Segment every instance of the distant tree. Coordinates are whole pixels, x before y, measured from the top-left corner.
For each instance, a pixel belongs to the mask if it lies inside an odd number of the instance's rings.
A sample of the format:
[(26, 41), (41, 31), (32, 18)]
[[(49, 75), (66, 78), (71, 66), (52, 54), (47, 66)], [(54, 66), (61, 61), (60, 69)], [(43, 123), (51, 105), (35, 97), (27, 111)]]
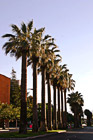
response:
[(9, 120), (11, 118), (12, 112), (12, 105), (10, 105), (6, 103), (0, 103), (0, 118), (2, 121), (2, 128), (5, 129), (5, 120)]
[(17, 123), (19, 119), (20, 121), (20, 107), (16, 107), (16, 108), (13, 107), (11, 111), (11, 115), (10, 119), (16, 121), (16, 129), (17, 127)]
[(92, 113), (90, 110), (86, 109), (85, 109), (84, 113), (87, 117), (87, 126), (91, 126)]
[(16, 77), (16, 72), (12, 67), (11, 77), (11, 81), (10, 94), (10, 104), (11, 104), (15, 107), (19, 107), (21, 104), (21, 89), (19, 85), (18, 84)]
[(17, 120), (21, 119), (20, 118), (20, 107), (13, 108), (15, 107), (11, 104), (4, 103), (0, 103), (0, 118), (2, 121), (2, 128), (5, 129), (5, 121), (8, 120), (8, 121), (12, 120), (16, 121), (16, 128), (17, 126)]

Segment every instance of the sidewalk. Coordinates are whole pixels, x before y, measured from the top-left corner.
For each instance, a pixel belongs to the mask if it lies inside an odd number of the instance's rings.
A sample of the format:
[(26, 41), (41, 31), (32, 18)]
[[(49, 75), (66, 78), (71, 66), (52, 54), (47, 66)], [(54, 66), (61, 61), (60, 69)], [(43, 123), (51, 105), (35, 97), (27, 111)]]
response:
[(12, 132), (16, 132), (19, 131), (19, 128), (11, 128), (13, 127), (4, 129), (0, 128), (0, 133)]

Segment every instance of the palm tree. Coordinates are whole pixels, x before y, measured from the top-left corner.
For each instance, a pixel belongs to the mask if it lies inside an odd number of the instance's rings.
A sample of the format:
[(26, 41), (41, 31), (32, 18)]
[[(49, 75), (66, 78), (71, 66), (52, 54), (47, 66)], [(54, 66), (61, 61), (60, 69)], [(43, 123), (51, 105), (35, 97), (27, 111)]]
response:
[(34, 33), (33, 31), (31, 38), (31, 42), (30, 55), (28, 59), (28, 65), (32, 64), (33, 72), (33, 126), (32, 130), (33, 132), (37, 132), (38, 130), (38, 123), (37, 108), (37, 71), (39, 60), (41, 45), (42, 34), (44, 30), (44, 28), (42, 28), (38, 30), (34, 29)]
[(70, 105), (71, 106), (71, 110), (74, 114), (74, 126), (75, 128), (79, 127), (79, 124), (78, 119), (80, 107), (82, 107), (84, 103), (81, 93), (80, 94), (78, 91), (74, 93), (73, 91), (71, 94), (68, 94), (68, 98), (67, 101)]
[[(59, 57), (60, 59), (61, 57), (61, 56), (55, 53), (60, 51), (56, 49), (58, 47), (53, 43), (54, 48), (53, 46), (51, 50), (50, 48), (50, 54), (51, 54), (47, 64), (46, 71), (47, 87), (48, 85), (47, 90), (48, 88), (48, 129), (51, 130), (52, 128), (52, 114), (51, 101), (51, 80), (50, 82), (51, 78), (51, 74), (52, 74), (55, 62), (55, 58)], [(53, 38), (52, 40), (54, 40)]]
[(72, 79), (70, 78), (72, 78), (72, 74), (69, 74), (68, 71), (70, 70), (66, 69), (64, 72), (64, 98), (65, 106), (64, 119), (64, 128), (68, 127), (67, 126), (67, 108), (66, 95), (67, 89), (69, 91), (74, 89), (75, 85), (75, 81)]
[[(58, 65), (61, 60), (61, 59), (62, 58), (58, 55), (57, 54), (54, 60), (54, 65), (53, 70), (51, 76), (52, 83), (53, 87), (53, 91), (54, 99), (53, 98), (54, 102), (53, 115), (53, 129), (57, 130), (56, 129), (58, 128), (57, 123), (57, 119), (56, 106), (56, 93), (57, 83), (58, 79), (57, 81), (58, 76), (57, 78), (58, 74), (58, 67), (59, 69)], [(59, 56), (60, 58), (58, 58)]]
[(58, 129), (62, 129), (62, 122), (61, 118), (60, 105), (60, 85), (59, 81), (60, 75), (60, 67), (59, 65), (56, 72), (57, 74), (57, 84), (58, 98)]
[[(59, 74), (58, 83), (60, 87), (61, 93), (61, 129), (63, 126), (64, 122), (63, 109), (63, 94), (64, 84), (64, 80), (65, 72), (67, 72), (66, 64), (62, 65), (60, 65), (59, 68), (60, 73)], [(58, 102), (59, 104), (59, 101)], [(60, 113), (60, 112), (59, 111), (59, 113)]]
[[(52, 37), (51, 39), (51, 36), (47, 35), (43, 38), (45, 39), (42, 39), (41, 46), (41, 54), (40, 59), (41, 57), (40, 62), (40, 67), (42, 75), (42, 92), (41, 94), (42, 98), (42, 102), (41, 117), (41, 123), (40, 130), (45, 131), (47, 130), (46, 123), (46, 111), (45, 96), (45, 88), (46, 74), (46, 70), (50, 60), (51, 60), (52, 56), (52, 49), (51, 51), (50, 47), (55, 46), (56, 46), (53, 41), (54, 41)], [(51, 112), (51, 102), (50, 104), (51, 98), (51, 93), (49, 88), (48, 92), (49, 90), (48, 98), (49, 96), (48, 100), (48, 102), (49, 100), (48, 107)], [(50, 118), (51, 120), (51, 115), (48, 115), (50, 121), (49, 122), (50, 127), (51, 127), (51, 122)], [(49, 78), (48, 80), (48, 86), (49, 84)], [(49, 75), (47, 72), (48, 76), (49, 76)], [(50, 114), (49, 112), (48, 114)], [(50, 129), (52, 128), (48, 128)]]
[(47, 65), (46, 74), (47, 84), (48, 98), (48, 122), (47, 120), (48, 124), (48, 130), (52, 130), (52, 112), (51, 99), (51, 84), (50, 77), (53, 64), (52, 60), (49, 60)]
[(85, 109), (84, 113), (87, 117), (87, 126), (91, 126), (92, 113), (90, 110), (86, 109)]
[(7, 34), (3, 35), (4, 38), (7, 37), (9, 38), (7, 42), (3, 45), (3, 49), (5, 49), (5, 53), (8, 54), (9, 52), (11, 56), (15, 56), (17, 60), (18, 59), (22, 56), (22, 64), (21, 81), (21, 109), (20, 122), (20, 126), (19, 133), (27, 133), (27, 57), (29, 54), (29, 50), (30, 46), (29, 43), (29, 39), (31, 32), (31, 30), (33, 26), (33, 21), (30, 21), (27, 26), (23, 22), (21, 25), (21, 29), (18, 28), (17, 25), (11, 25), (12, 29), (12, 32), (13, 30), (14, 34)]
[[(63, 90), (64, 92), (64, 105), (65, 108), (64, 115), (62, 114), (61, 118), (62, 116), (64, 118), (62, 124), (63, 122), (62, 126), (63, 124), (63, 128), (66, 128), (67, 118), (67, 114), (66, 116), (67, 112), (66, 99), (66, 92), (68, 84), (68, 76), (67, 78), (68, 72), (68, 68), (67, 70), (66, 65), (65, 63), (62, 67), (61, 65), (60, 76), (58, 83), (59, 81), (61, 88), (61, 94), (63, 94)], [(63, 96), (63, 95), (60, 95), (62, 96)], [(60, 97), (62, 98), (63, 98), (63, 97)], [(63, 107), (61, 108), (63, 109)], [(63, 110), (61, 111), (63, 112)], [(62, 100), (62, 102), (63, 102), (63, 101)]]
[(52, 115), (51, 108), (52, 110), (51, 105), (51, 88), (50, 77), (50, 73), (48, 73), (46, 72), (47, 85), (48, 93), (48, 130), (51, 130), (52, 128)]

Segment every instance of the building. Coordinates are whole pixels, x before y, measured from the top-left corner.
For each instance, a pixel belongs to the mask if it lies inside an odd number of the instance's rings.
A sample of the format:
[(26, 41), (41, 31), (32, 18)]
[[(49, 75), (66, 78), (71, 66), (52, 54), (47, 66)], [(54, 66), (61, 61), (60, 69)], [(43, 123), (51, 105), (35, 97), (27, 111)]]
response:
[(0, 75), (0, 102), (2, 103), (6, 103), (10, 104), (10, 78), (7, 77), (1, 74)]

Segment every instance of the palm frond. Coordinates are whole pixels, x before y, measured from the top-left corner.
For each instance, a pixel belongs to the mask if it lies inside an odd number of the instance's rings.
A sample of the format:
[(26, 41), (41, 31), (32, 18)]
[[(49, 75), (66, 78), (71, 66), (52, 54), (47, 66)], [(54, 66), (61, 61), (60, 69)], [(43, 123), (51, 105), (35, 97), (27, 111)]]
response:
[(60, 52), (60, 50), (54, 50), (55, 54), (57, 52)]
[(18, 25), (12, 24), (11, 27), (12, 27), (12, 31), (18, 34), (21, 34), (20, 29), (16, 26)]
[(2, 49), (5, 49), (5, 54), (7, 55), (9, 52), (13, 54), (14, 52), (15, 54), (16, 48), (14, 46), (14, 42), (7, 42), (3, 45)]
[(64, 64), (63, 63), (62, 68), (66, 68), (67, 66), (67, 64)]
[(60, 59), (58, 59), (53, 61), (55, 62), (53, 63), (57, 64), (62, 60)]
[(56, 56), (62, 59), (62, 58), (58, 53)]
[(5, 38), (3, 37), (10, 37), (8, 38), (13, 37), (14, 39), (15, 35), (10, 34), (6, 34), (1, 37)]
[(45, 35), (44, 39), (42, 40), (46, 40), (52, 36), (48, 35)]
[(45, 28), (41, 28), (37, 30), (36, 31), (35, 29), (36, 33), (40, 33), (44, 32)]
[(22, 22), (21, 27), (22, 32), (25, 33), (26, 33), (26, 26), (24, 22)]
[(33, 26), (33, 20), (29, 22), (28, 25), (28, 31), (31, 31)]
[(52, 50), (53, 52), (55, 48), (56, 50), (57, 46), (56, 46), (52, 48)]
[(67, 69), (63, 72), (67, 73), (69, 70), (70, 69)]

